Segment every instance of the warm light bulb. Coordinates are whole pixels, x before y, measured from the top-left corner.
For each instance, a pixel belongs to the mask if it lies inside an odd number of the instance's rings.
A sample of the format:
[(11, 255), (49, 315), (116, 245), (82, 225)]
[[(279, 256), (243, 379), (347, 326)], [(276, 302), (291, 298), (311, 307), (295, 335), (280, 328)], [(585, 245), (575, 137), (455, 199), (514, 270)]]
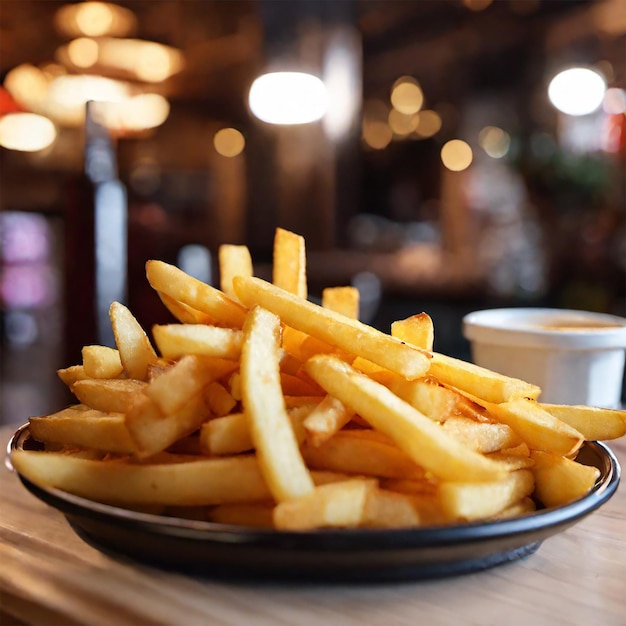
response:
[(473, 161), (473, 154), (471, 148), (466, 142), (457, 139), (449, 141), (442, 147), (441, 154), (441, 159), (445, 167), (452, 171), (461, 171), (467, 169)]
[(0, 118), (0, 145), (8, 149), (29, 152), (35, 152), (45, 149), (53, 143), (57, 134), (54, 124), (46, 117), (30, 113), (11, 113)]
[(586, 115), (593, 112), (600, 107), (606, 90), (606, 83), (602, 76), (591, 69), (580, 67), (575, 67), (561, 72), (554, 77), (549, 84), (548, 93), (549, 99), (556, 108), (563, 113), (574, 116)]
[(309, 123), (321, 119), (327, 111), (327, 92), (324, 83), (317, 77), (311, 74), (296, 72), (275, 72), (260, 76), (252, 84), (249, 94), (249, 106), (253, 114), (262, 121), (273, 124), (288, 125)]
[(234, 128), (223, 128), (216, 133), (213, 140), (214, 146), (217, 152), (221, 155), (227, 157), (233, 157), (239, 155), (243, 150), (245, 146), (245, 139), (241, 132)]

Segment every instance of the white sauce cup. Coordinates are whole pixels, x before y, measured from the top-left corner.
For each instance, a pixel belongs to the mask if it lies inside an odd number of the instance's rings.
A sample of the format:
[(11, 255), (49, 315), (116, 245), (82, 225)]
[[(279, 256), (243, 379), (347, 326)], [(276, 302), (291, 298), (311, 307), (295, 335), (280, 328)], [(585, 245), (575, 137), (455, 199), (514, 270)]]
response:
[(563, 309), (531, 308), (504, 308), (476, 311), (465, 316), (463, 320), (463, 334), (469, 340), (474, 363), (505, 375), (522, 379), (540, 386), (542, 391), (538, 401), (561, 404), (580, 404), (618, 409), (621, 403), (626, 347), (626, 318), (600, 313)]

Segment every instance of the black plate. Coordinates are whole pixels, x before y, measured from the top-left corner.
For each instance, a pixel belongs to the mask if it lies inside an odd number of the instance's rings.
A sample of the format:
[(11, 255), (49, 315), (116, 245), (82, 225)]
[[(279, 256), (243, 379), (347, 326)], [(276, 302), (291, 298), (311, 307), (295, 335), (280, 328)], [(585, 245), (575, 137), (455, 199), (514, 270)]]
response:
[[(362, 581), (408, 580), (452, 576), (482, 570), (519, 559), (535, 552), (546, 538), (563, 531), (600, 507), (615, 493), (620, 479), (619, 463), (609, 448), (600, 442), (586, 442), (579, 452), (578, 461), (599, 468), (600, 476), (593, 489), (582, 498), (565, 506), (543, 510), (515, 519), (447, 526), (391, 530), (335, 530), (308, 532), (291, 532), (255, 529), (139, 513), (95, 502), (55, 489), (40, 488), (20, 475), (20, 480), (32, 494), (63, 513), (75, 531), (87, 542), (103, 551), (161, 567), (212, 577), (234, 577), (289, 580)], [(40, 449), (24, 424), (9, 441), (9, 449)]]

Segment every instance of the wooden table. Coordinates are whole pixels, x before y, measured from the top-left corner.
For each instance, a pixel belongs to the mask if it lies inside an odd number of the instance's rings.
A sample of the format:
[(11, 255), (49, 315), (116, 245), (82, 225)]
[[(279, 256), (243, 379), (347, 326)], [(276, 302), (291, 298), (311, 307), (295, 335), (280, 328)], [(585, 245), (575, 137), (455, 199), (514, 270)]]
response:
[[(278, 624), (339, 626), (446, 625), (577, 625), (622, 626), (626, 625), (626, 488), (624, 484), (604, 507), (567, 531), (546, 540), (537, 553), (525, 560), (476, 574), (446, 580), (372, 585), (255, 585), (251, 583), (228, 583), (188, 577), (114, 559), (86, 545), (71, 529), (63, 516), (28, 493), (12, 473), (0, 468), (0, 623), (111, 625), (171, 624), (182, 625), (251, 625)], [(626, 439), (610, 445), (626, 468)], [(4, 446), (13, 429), (0, 429), (0, 440)]]

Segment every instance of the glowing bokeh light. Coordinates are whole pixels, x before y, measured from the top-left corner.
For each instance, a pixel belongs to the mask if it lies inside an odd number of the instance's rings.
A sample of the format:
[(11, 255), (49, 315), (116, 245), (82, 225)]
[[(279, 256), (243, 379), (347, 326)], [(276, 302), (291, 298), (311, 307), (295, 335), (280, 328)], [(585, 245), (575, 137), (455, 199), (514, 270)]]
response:
[(364, 122), (362, 131), (363, 133), (363, 139), (367, 146), (376, 150), (381, 150), (387, 147), (393, 138), (393, 134), (391, 129), (387, 123), (381, 121), (374, 120), (370, 121)]
[(394, 134), (400, 136), (406, 136), (412, 133), (417, 128), (418, 120), (418, 115), (414, 114), (410, 115), (405, 115), (394, 108), (389, 112), (388, 121), (389, 126)]
[(598, 73), (590, 69), (581, 67), (575, 67), (563, 71), (556, 75), (551, 81), (548, 88), (548, 95), (551, 102), (559, 111), (568, 115), (578, 116), (592, 113), (600, 107), (606, 90), (606, 84), (604, 78)]
[(225, 157), (234, 157), (240, 154), (243, 150), (245, 146), (245, 139), (241, 132), (234, 128), (224, 128), (216, 132), (213, 142), (216, 151), (221, 155)]
[(456, 139), (447, 142), (441, 149), (441, 160), (445, 167), (452, 171), (460, 172), (466, 169), (471, 165), (473, 158), (472, 148), (464, 141)]
[(0, 118), (0, 145), (8, 149), (27, 152), (37, 152), (50, 146), (56, 138), (57, 134), (54, 124), (47, 117), (31, 113), (11, 113)]
[(417, 114), (417, 125), (415, 131), (416, 135), (420, 138), (428, 138), (434, 136), (441, 129), (442, 123), (441, 116), (435, 111), (426, 109), (421, 111)]
[(41, 70), (34, 66), (29, 64), (23, 64), (14, 68), (7, 74), (4, 82), (4, 86), (18, 103), (24, 108), (31, 110), (38, 110), (42, 101), (44, 100), (47, 94), (49, 83), (48, 79)]
[(288, 125), (311, 123), (320, 119), (325, 115), (328, 104), (327, 90), (321, 79), (311, 74), (298, 72), (273, 72), (258, 77), (253, 83), (249, 92), (249, 107), (253, 114), (260, 120), (271, 124)]
[(77, 37), (81, 36), (94, 37), (110, 36), (123, 37), (131, 33), (136, 27), (136, 20), (134, 15), (131, 11), (116, 4), (93, 1), (87, 1), (64, 5), (59, 8), (54, 17), (55, 26), (61, 34), (71, 37)]
[(392, 106), (398, 111), (406, 115), (411, 115), (418, 112), (421, 108), (423, 104), (424, 98), (422, 90), (416, 80), (409, 76), (403, 76), (396, 81), (393, 85), (390, 98)]
[(498, 159), (504, 157), (509, 151), (511, 140), (510, 135), (501, 128), (493, 126), (485, 126), (480, 132), (478, 138), (479, 144), (490, 157)]
[(67, 52), (70, 62), (77, 67), (82, 68), (88, 68), (96, 64), (98, 60), (99, 50), (97, 42), (93, 39), (85, 37), (81, 37), (70, 42), (67, 47)]

